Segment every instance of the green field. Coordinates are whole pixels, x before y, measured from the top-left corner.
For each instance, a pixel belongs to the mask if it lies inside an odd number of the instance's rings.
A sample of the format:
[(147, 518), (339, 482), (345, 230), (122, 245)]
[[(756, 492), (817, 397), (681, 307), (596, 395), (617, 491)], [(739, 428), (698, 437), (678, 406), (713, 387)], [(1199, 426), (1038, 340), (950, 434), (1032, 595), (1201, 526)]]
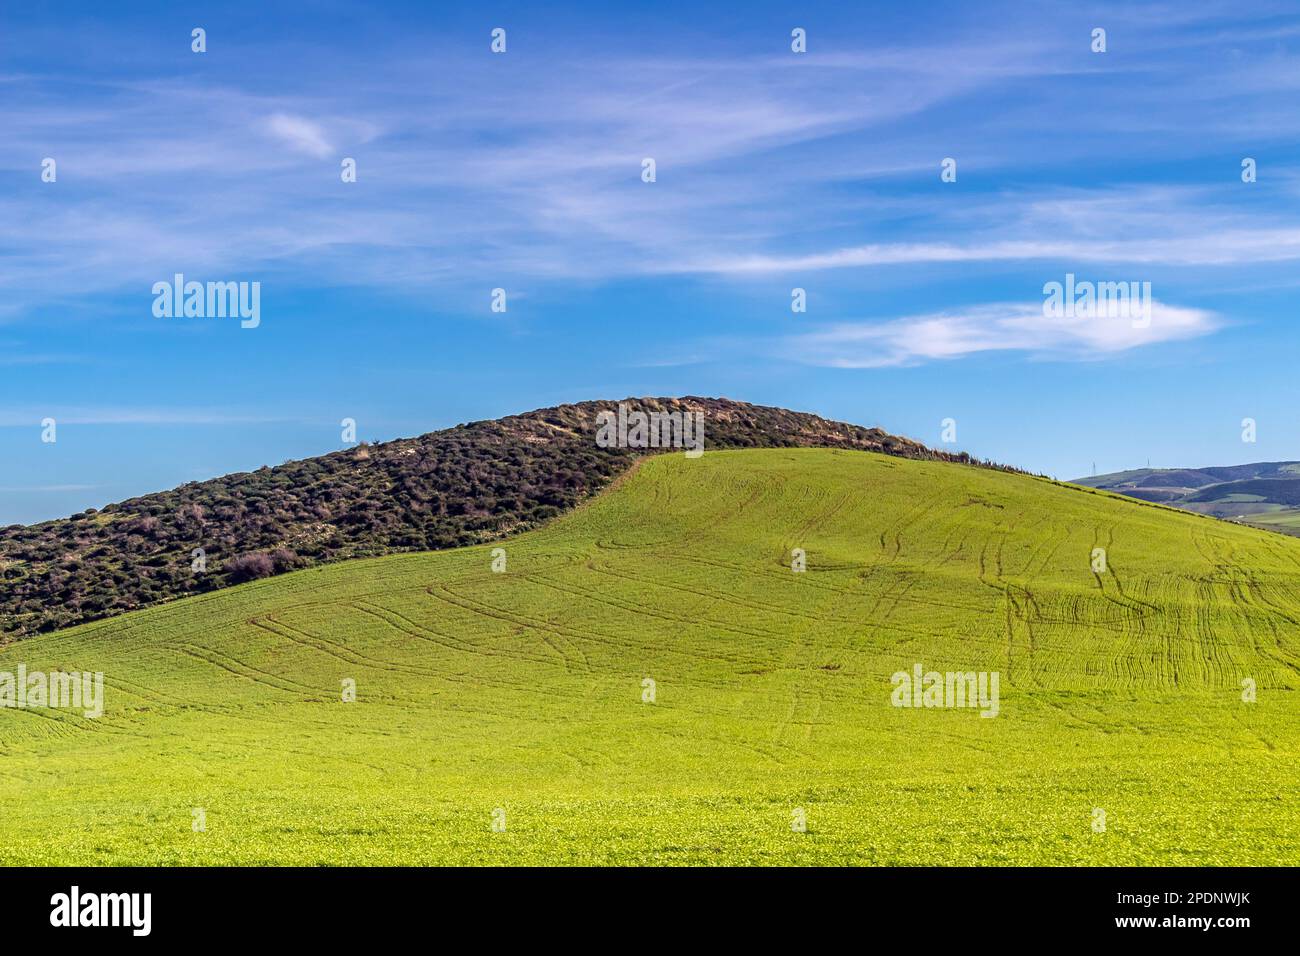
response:
[[(793, 449), (652, 457), (610, 491), (537, 531), (506, 541), (506, 572), (492, 572), (492, 546), (349, 562), (277, 577), (0, 648), (0, 669), (104, 671), (107, 712), (96, 721), (65, 710), (0, 709), (0, 862), (8, 864), (1300, 864), (1300, 540), (1009, 473), (847, 451)], [(989, 720), (974, 710), (892, 707), (890, 675), (919, 663), (927, 669), (1000, 672), (1000, 713)], [(807, 572), (790, 570), (793, 548), (806, 550)], [(357, 701), (339, 699), (343, 680), (356, 680)], [(1092, 550), (1106, 549), (1106, 571), (1092, 572)], [(1256, 683), (1257, 702), (1242, 702), (1245, 678)], [(655, 702), (643, 702), (643, 679), (655, 680)], [(796, 808), (805, 812), (807, 833), (791, 828)], [(505, 832), (492, 829), (496, 809), (505, 810)], [(206, 831), (192, 829), (196, 807), (204, 811)]]
[(1294, 534), (1300, 531), (1300, 509), (1290, 509), (1278, 506), (1266, 512), (1248, 514), (1247, 518), (1250, 522), (1288, 533)]

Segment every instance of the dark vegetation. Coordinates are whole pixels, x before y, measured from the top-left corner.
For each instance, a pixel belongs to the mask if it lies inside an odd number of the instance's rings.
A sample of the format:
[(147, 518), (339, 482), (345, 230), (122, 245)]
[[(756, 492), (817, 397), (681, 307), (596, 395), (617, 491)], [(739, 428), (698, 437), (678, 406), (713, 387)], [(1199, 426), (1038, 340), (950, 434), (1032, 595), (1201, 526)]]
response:
[(1268, 502), (1293, 507), (1300, 506), (1300, 478), (1259, 478), (1226, 482), (1208, 487), (1186, 496), (1185, 500), (1191, 502), (1211, 502), (1221, 500), (1231, 495), (1249, 495), (1258, 496)]
[[(190, 484), (37, 525), (0, 528), (0, 635), (9, 638), (57, 629), (173, 599), (324, 562), (398, 552), (448, 548), (484, 542), (536, 526), (603, 488), (647, 451), (597, 447), (595, 414), (616, 404), (590, 402), (463, 425), (411, 439), (355, 447), (318, 457)], [(962, 454), (943, 453), (875, 429), (827, 421), (813, 415), (719, 399), (629, 399), (630, 406), (644, 410), (694, 409), (705, 412), (705, 449), (798, 446), (859, 448), (907, 457), (985, 464)]]

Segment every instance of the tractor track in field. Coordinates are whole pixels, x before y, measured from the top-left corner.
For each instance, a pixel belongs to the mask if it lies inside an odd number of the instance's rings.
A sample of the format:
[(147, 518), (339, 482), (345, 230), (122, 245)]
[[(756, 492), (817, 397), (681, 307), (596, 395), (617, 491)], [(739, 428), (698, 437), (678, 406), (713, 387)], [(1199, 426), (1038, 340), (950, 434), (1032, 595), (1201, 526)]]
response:
[(647, 654), (652, 660), (663, 654), (677, 655), (699, 661), (715, 662), (724, 660), (738, 666), (760, 666), (768, 663), (764, 659), (747, 656), (731, 656), (647, 643), (628, 638), (622, 639), (569, 625), (562, 626), (549, 621), (496, 607), (455, 593), (444, 587), (434, 585), (425, 589), (436, 598), (461, 609), (514, 624), (555, 633), (563, 637), (584, 640), (614, 648), (635, 649)]
[(555, 666), (555, 655), (533, 655), (522, 650), (500, 651), (490, 649), (482, 645), (466, 641), (422, 625), (397, 611), (368, 602), (356, 602), (345, 605), (382, 621), (395, 630), (439, 648), (472, 657), (494, 657), (506, 660), (522, 660), (546, 666)]
[(383, 660), (369, 656), (344, 645), (308, 633), (281, 621), (268, 614), (252, 619), (248, 623), (307, 649), (318, 652), (355, 666), (394, 673), (433, 678), (441, 677), (441, 672), (429, 668)]
[(781, 631), (770, 629), (761, 630), (712, 620), (687, 617), (652, 609), (651, 605), (619, 600), (596, 590), (561, 584), (540, 575), (525, 575), (524, 579), (539, 586), (563, 593), (588, 599), (603, 605), (657, 619), (676, 626), (705, 626), (709, 628), (746, 637), (769, 638), (780, 638), (785, 636)]
[[(504, 663), (525, 662), (547, 668), (558, 668), (569, 673), (562, 662), (557, 662), (557, 655), (535, 655), (519, 650), (493, 650), (474, 644), (466, 644), (454, 639), (454, 643), (448, 644), (420, 633), (441, 634), (417, 623), (395, 611), (367, 603), (369, 608), (353, 604), (345, 605), (382, 621), (395, 631), (424, 641), (430, 645), (468, 655), (471, 660), (498, 660)], [(536, 682), (530, 678), (513, 681), (487, 676), (481, 673), (471, 676), (448, 669), (438, 672), (438, 680), (470, 686), (480, 685), (515, 692), (525, 692), (536, 689)], [(547, 689), (548, 694), (574, 701), (584, 700), (582, 694), (558, 689)], [(398, 619), (391, 620), (389, 615)]]
[(236, 659), (202, 646), (182, 643), (169, 643), (165, 646), (258, 685), (295, 696), (304, 695), (311, 697), (321, 697), (324, 692), (321, 688), (308, 686), (255, 668)]
[[(788, 583), (793, 574), (788, 569), (781, 571), (766, 567), (726, 561), (716, 557), (705, 557), (694, 554), (678, 554), (674, 556), (679, 561), (716, 567), (748, 575), (761, 575), (778, 578)], [(877, 597), (859, 587), (838, 587), (816, 579), (815, 572), (811, 569), (803, 575), (799, 587), (821, 590), (837, 595), (861, 599)], [(908, 603), (986, 615), (997, 614), (996, 610), (984, 606), (959, 602), (946, 602), (937, 600), (909, 599)], [(867, 566), (866, 570), (888, 571), (892, 565), (879, 563)]]
[[(1247, 865), (1295, 860), (1296, 719), (1300, 698), (1300, 546), (1289, 540), (982, 469), (861, 456), (774, 452), (686, 462), (668, 454), (639, 463), (614, 490), (523, 536), (447, 552), (344, 563), (228, 589), (40, 640), (41, 659), (105, 670), (109, 712), (98, 722), (62, 711), (0, 720), (0, 795), (22, 806), (0, 838), (45, 816), (60, 861), (89, 853), (132, 862), (206, 854), (242, 863), (265, 833), (313, 862), (359, 859), (405, 865), (468, 859), (514, 863), (581, 861), (833, 862), (864, 857), (944, 863), (974, 845), (997, 844), (980, 861), (1042, 865), (1219, 859)], [(892, 707), (890, 673), (922, 664), (933, 670), (1002, 670), (998, 719), (967, 710), (900, 711)], [(152, 824), (192, 804), (210, 806), (217, 835), (193, 840), (183, 811), (176, 826)], [(1114, 808), (1122, 843), (1087, 838), (1091, 806)], [(507, 806), (520, 839), (485, 836), (490, 807)], [(784, 820), (792, 806), (813, 807), (809, 837), (788, 839)], [(70, 792), (66, 774), (95, 773), (92, 797)], [(1108, 550), (1106, 571), (1089, 573), (1089, 541)], [(1238, 682), (1258, 680), (1259, 706), (1240, 705)], [(509, 550), (509, 570), (488, 569), (492, 543)], [(340, 700), (338, 677), (358, 678), (356, 703)], [(793, 572), (790, 548), (807, 550), (807, 570)], [(643, 698), (644, 677), (656, 680), (657, 700)]]

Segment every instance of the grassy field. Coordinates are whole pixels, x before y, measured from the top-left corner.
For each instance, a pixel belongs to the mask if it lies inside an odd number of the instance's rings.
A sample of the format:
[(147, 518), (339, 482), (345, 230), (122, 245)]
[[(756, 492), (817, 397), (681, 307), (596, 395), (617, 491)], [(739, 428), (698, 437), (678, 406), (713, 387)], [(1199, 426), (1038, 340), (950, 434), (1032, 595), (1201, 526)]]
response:
[(1278, 506), (1265, 512), (1250, 514), (1246, 517), (1248, 521), (1290, 534), (1300, 533), (1300, 509), (1289, 509)]
[[(64, 710), (0, 709), (0, 862), (8, 864), (972, 864), (1300, 864), (1300, 541), (1024, 476), (849, 451), (792, 449), (651, 458), (609, 492), (542, 529), (506, 542), (506, 570), (495, 574), (491, 546), (352, 562), (290, 574), (0, 648), (0, 669), (104, 671), (107, 712), (97, 720)], [(891, 706), (891, 673), (924, 669), (999, 672), (1000, 712), (989, 720), (974, 710)], [(806, 551), (807, 572), (790, 570), (794, 548)], [(356, 681), (356, 702), (340, 700), (344, 680)], [(1106, 570), (1093, 572), (1093, 549), (1105, 548)], [(1259, 699), (1242, 702), (1247, 677)]]

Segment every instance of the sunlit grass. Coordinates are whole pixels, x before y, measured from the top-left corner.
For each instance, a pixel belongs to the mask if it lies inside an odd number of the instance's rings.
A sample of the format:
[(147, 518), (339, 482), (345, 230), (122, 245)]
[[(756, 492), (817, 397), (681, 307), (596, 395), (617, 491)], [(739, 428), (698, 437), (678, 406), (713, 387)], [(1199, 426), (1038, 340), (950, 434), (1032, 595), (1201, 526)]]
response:
[[(36, 864), (298, 863), (1293, 864), (1300, 862), (1300, 541), (1022, 476), (862, 453), (799, 449), (652, 458), (612, 491), (539, 531), (505, 542), (506, 572), (492, 572), (492, 546), (352, 562), (288, 575), (20, 643), (0, 650), (0, 669), (104, 671), (106, 715), (95, 721), (67, 711), (0, 710), (0, 862)], [(927, 669), (1000, 672), (1000, 714), (890, 706), (890, 674), (919, 662)], [(793, 548), (807, 552), (807, 572), (790, 570)], [(1106, 571), (1093, 573), (1093, 549), (1106, 549)], [(344, 680), (356, 681), (356, 703), (340, 700)], [(1257, 703), (1241, 701), (1243, 679), (1257, 687)], [(795, 808), (805, 811), (807, 833), (791, 829)], [(1106, 832), (1093, 831), (1094, 810), (1106, 811)], [(203, 808), (206, 831), (192, 829), (195, 808)]]

